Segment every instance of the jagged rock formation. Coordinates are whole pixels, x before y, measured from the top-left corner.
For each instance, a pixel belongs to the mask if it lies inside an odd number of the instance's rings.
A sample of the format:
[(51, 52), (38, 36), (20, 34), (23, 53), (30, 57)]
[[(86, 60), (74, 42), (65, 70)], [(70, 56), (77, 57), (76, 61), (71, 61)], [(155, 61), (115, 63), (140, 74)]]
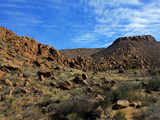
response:
[(160, 67), (160, 52), (159, 54), (160, 48), (160, 44), (150, 35), (146, 35), (144, 36), (140, 36), (122, 37), (117, 39), (112, 45), (105, 49), (90, 56), (80, 57), (74, 58), (75, 64), (71, 66), (76, 66), (77, 68), (78, 64), (82, 69), (87, 70), (105, 70), (108, 68), (113, 69), (124, 68), (128, 69), (135, 68), (153, 68)]
[(6, 28), (2, 27), (0, 27), (0, 51), (1, 53), (5, 53), (13, 57), (17, 56), (18, 55), (24, 56), (24, 57), (35, 60), (37, 56), (38, 57), (39, 56), (48, 60), (53, 61), (59, 64), (64, 65), (68, 65), (69, 61), (69, 60), (59, 53), (60, 52), (53, 47), (48, 46), (50, 45), (45, 45), (38, 43), (37, 42), (37, 41), (32, 38), (28, 37), (29, 36), (23, 37), (19, 37), (21, 36), (16, 35), (11, 31)]
[[(112, 45), (107, 48), (91, 49), (82, 49), (62, 50), (60, 54), (60, 52), (53, 47), (48, 46), (50, 45), (45, 45), (38, 43), (37, 42), (37, 41), (32, 38), (25, 36), (27, 37), (21, 37), (17, 35), (16, 35), (11, 31), (6, 28), (2, 27), (0, 27), (0, 55), (1, 55), (5, 56), (7, 60), (13, 61), (10, 57), (14, 58), (15, 57), (14, 61), (21, 65), (25, 62), (28, 61), (33, 61), (33, 63), (40, 67), (43, 62), (42, 61), (38, 61), (37, 58), (39, 57), (48, 61), (56, 63), (56, 64), (68, 66), (74, 68), (93, 71), (99, 70), (103, 71), (109, 68), (113, 69), (124, 68), (128, 69), (135, 68), (153, 68), (160, 67), (160, 43), (156, 41), (153, 37), (149, 35), (141, 36), (135, 36), (118, 38)], [(47, 68), (52, 68), (52, 66), (47, 65), (47, 63), (44, 64), (49, 67)], [(25, 61), (20, 60), (17, 62), (20, 57)], [(68, 58), (64, 57), (61, 53), (68, 57), (70, 58)], [(8, 61), (4, 61), (4, 63), (8, 63)], [(8, 64), (12, 64), (12, 61), (11, 63)], [(3, 67), (2, 64), (1, 67)]]
[(78, 48), (76, 49), (67, 49), (59, 50), (59, 52), (63, 55), (68, 58), (73, 58), (71, 59), (76, 58), (79, 56), (90, 56), (101, 51), (105, 49), (106, 48)]

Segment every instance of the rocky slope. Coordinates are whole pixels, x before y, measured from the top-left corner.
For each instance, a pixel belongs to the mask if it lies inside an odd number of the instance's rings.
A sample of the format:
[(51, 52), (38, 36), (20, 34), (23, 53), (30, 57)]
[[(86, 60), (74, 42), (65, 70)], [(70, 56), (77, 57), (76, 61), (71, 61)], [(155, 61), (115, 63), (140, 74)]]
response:
[(147, 68), (154, 67), (152, 68), (159, 67), (160, 67), (160, 55), (159, 50), (160, 52), (160, 46), (159, 42), (156, 41), (155, 38), (149, 35), (144, 35), (146, 36), (139, 36), (125, 37), (119, 38), (110, 46), (104, 50), (98, 53), (93, 54), (92, 57), (97, 59), (98, 58), (103, 57), (107, 60), (109, 67), (113, 68), (117, 68), (121, 67), (126, 68)]
[(90, 56), (101, 51), (105, 49), (106, 48), (79, 48), (75, 49), (67, 49), (59, 50), (59, 52), (63, 55), (68, 58), (72, 58), (72, 59), (77, 57), (80, 56)]
[[(87, 49), (81, 49), (61, 50), (60, 52), (53, 47), (51, 47), (48, 45), (44, 45), (29, 37), (21, 37), (17, 35), (16, 35), (11, 31), (6, 28), (2, 27), (0, 27), (0, 55), (6, 57), (7, 61), (4, 61), (4, 63), (8, 63), (8, 59), (11, 61), (14, 61), (11, 59), (17, 60), (22, 64), (26, 63), (27, 60), (29, 64), (30, 63), (34, 62), (34, 63), (38, 64), (43, 61), (46, 63), (47, 62), (50, 64), (57, 64), (83, 70), (86, 71), (88, 70), (93, 71), (98, 71), (96, 70), (103, 71), (108, 69), (115, 69), (124, 68), (128, 69), (135, 68), (153, 68), (160, 67), (160, 43), (156, 41), (153, 37), (149, 35), (141, 36), (135, 36), (118, 38), (112, 45), (107, 48)], [(37, 61), (39, 60), (37, 59), (44, 59), (41, 61)]]
[(68, 63), (68, 59), (64, 57), (64, 56), (60, 54), (58, 50), (57, 50), (53, 47), (48, 46), (50, 45), (45, 45), (38, 43), (37, 42), (37, 41), (32, 38), (28, 37), (29, 36), (23, 37), (19, 37), (21, 36), (16, 35), (11, 31), (6, 28), (2, 27), (0, 27), (0, 53), (2, 54), (6, 54), (12, 57), (17, 57), (18, 55), (22, 57), (26, 58), (30, 60), (36, 60), (38, 56), (39, 57), (43, 58), (47, 60), (52, 61), (59, 64), (63, 65), (67, 65)]

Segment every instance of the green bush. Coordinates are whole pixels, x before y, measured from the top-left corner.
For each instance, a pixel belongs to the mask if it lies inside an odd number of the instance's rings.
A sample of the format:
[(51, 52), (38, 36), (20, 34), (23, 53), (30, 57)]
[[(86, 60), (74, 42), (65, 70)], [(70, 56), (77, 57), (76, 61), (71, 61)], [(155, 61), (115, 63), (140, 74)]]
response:
[(148, 85), (146, 87), (146, 91), (148, 92), (155, 91), (159, 91), (160, 89), (160, 78), (156, 77), (157, 78), (153, 78), (150, 80), (149, 81)]
[(86, 96), (85, 97), (69, 98), (65, 101), (61, 103), (60, 104), (56, 109), (56, 113), (53, 115), (53, 119), (57, 119), (59, 120), (63, 119), (67, 119), (67, 117), (73, 117), (78, 119), (79, 118), (85, 120), (96, 120), (99, 116), (100, 118), (101, 111), (97, 109), (100, 106), (96, 103), (90, 98)]
[(152, 106), (151, 106), (146, 110), (141, 113), (143, 114), (140, 115), (138, 119), (145, 120), (160, 120), (160, 113), (159, 115), (160, 111), (160, 103), (157, 104)]
[(119, 110), (113, 118), (113, 120), (127, 120), (126, 116), (125, 118), (125, 113), (124, 113), (120, 111)]
[(158, 71), (157, 71), (153, 69), (148, 69), (147, 72), (149, 75), (154, 76), (158, 74)]
[(125, 83), (127, 84), (119, 84), (117, 89), (115, 89), (117, 90), (113, 92), (114, 97), (114, 101), (112, 102), (117, 102), (117, 100), (124, 99), (131, 101), (132, 101), (137, 98), (134, 97), (136, 97), (135, 90), (134, 92), (133, 85), (131, 84)]

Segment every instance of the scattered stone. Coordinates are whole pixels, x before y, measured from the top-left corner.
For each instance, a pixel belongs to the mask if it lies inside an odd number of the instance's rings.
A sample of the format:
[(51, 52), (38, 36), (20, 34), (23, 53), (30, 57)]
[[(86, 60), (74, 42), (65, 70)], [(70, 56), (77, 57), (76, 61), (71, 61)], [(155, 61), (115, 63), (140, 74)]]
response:
[(74, 80), (74, 83), (75, 81), (78, 85), (78, 83), (82, 83), (83, 82), (83, 78), (80, 74), (79, 76), (76, 76)]
[(4, 72), (0, 70), (0, 79), (4, 78), (6, 76), (6, 72)]
[(121, 69), (117, 72), (119, 73), (123, 73), (126, 72), (122, 69)]
[(113, 86), (117, 83), (117, 82), (113, 80), (110, 82), (112, 87)]
[(143, 81), (142, 84), (144, 86), (148, 86), (149, 84), (149, 82), (145, 81)]
[(28, 94), (29, 93), (27, 89), (23, 88), (22, 87), (21, 92)]
[(27, 81), (26, 80), (24, 85), (25, 87), (29, 86), (29, 82)]
[(31, 74), (27, 72), (24, 72), (23, 75), (23, 77), (27, 78), (31, 77)]
[(1, 85), (0, 86), (0, 90), (2, 90), (3, 89)]
[(7, 79), (5, 79), (4, 82), (7, 86), (12, 86), (13, 85), (11, 81)]
[(40, 80), (42, 81), (46, 80), (45, 79), (43, 75), (40, 75)]
[(16, 119), (21, 120), (23, 119), (23, 116), (19, 114), (16, 116)]
[(96, 86), (100, 87), (103, 86), (99, 83), (95, 83)]
[(22, 71), (19, 66), (15, 65), (11, 63), (4, 63), (0, 66), (5, 67), (10, 70), (16, 70), (22, 72)]
[(99, 93), (96, 98), (95, 97), (96, 101), (100, 102), (105, 101), (104, 97), (102, 97)]
[(54, 76), (50, 77), (55, 80), (58, 80), (58, 78)]
[(124, 107), (128, 107), (129, 105), (129, 101), (125, 100), (118, 100), (117, 103), (117, 105), (123, 108)]
[(9, 96), (11, 96), (13, 91), (11, 89), (9, 92)]
[(83, 72), (82, 77), (85, 81), (86, 78), (87, 80), (88, 78), (87, 74), (84, 73)]
[(69, 90), (73, 87), (73, 83), (71, 81), (65, 80), (67, 81), (62, 82), (60, 86), (59, 85), (60, 88), (65, 90)]
[(87, 80), (83, 80), (82, 83), (83, 84), (87, 86), (89, 86), (89, 84)]
[(29, 83), (31, 83), (31, 79), (29, 78), (28, 78), (25, 80)]
[(51, 72), (48, 70), (41, 70), (39, 71), (38, 72), (39, 77), (41, 75), (43, 75), (45, 77), (51, 77)]
[(57, 70), (61, 70), (61, 68), (62, 67), (58, 66), (54, 69)]
[(94, 91), (93, 90), (91, 87), (88, 87), (87, 89), (87, 93), (88, 91), (89, 93)]
[(57, 87), (59, 87), (56, 82), (53, 82), (53, 80), (50, 84), (50, 86)]
[(32, 62), (38, 67), (40, 67), (42, 62), (40, 61), (36, 61), (38, 60)]

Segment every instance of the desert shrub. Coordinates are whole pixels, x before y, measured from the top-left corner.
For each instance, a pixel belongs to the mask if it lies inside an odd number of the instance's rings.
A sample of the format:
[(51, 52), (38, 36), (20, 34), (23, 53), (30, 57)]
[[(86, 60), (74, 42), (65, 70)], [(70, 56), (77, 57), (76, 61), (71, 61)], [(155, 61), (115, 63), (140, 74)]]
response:
[(145, 120), (159, 120), (160, 118), (160, 113), (159, 115), (160, 111), (160, 103), (157, 104), (152, 106), (151, 106), (147, 109), (141, 113), (142, 114), (138, 116), (138, 119)]
[(114, 102), (118, 102), (116, 101), (122, 99), (128, 99), (126, 100), (132, 101), (136, 99), (135, 89), (134, 91), (133, 86), (134, 85), (126, 83), (124, 84), (119, 84), (117, 89), (113, 92), (114, 98)]
[(158, 74), (158, 71), (157, 71), (153, 69), (148, 69), (147, 72), (149, 75), (154, 76)]
[(127, 120), (126, 116), (125, 118), (125, 113), (124, 113), (120, 111), (119, 110), (113, 118), (113, 120)]
[(53, 119), (59, 119), (57, 120), (66, 119), (67, 116), (74, 117), (85, 120), (87, 119), (88, 120), (96, 120), (96, 118), (100, 116), (101, 112), (97, 109), (99, 105), (94, 102), (91, 98), (84, 96), (86, 97), (69, 98), (65, 101), (60, 104), (57, 108), (56, 110), (56, 114), (53, 115)]
[(146, 91), (148, 92), (155, 91), (159, 91), (160, 89), (160, 78), (156, 77), (157, 78), (153, 78), (150, 80), (149, 81), (148, 85), (146, 87)]

